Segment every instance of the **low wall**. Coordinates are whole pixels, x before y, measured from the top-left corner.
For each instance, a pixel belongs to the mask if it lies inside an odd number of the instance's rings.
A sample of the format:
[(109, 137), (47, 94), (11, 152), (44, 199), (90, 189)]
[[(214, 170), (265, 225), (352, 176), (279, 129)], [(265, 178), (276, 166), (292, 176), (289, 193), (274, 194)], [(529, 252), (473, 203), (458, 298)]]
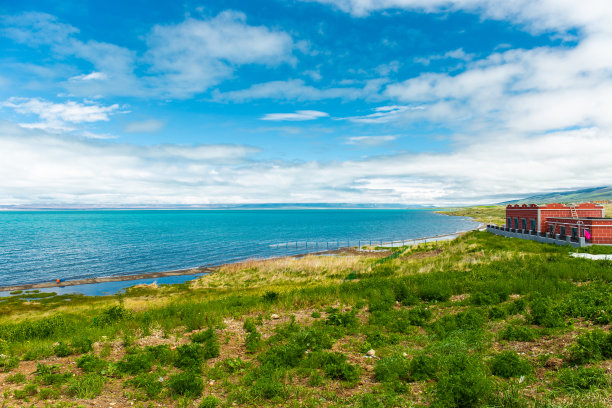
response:
[(548, 232), (545, 236), (528, 234), (528, 232), (522, 232), (518, 229), (516, 233), (511, 231), (506, 228), (488, 225), (487, 227), (487, 231), (497, 235), (499, 235), (510, 238), (517, 238), (535, 241), (543, 243), (547, 243), (559, 245), (570, 245), (574, 247), (582, 247), (590, 245), (586, 242), (584, 237), (580, 237), (578, 242), (572, 241), (568, 235), (565, 239), (561, 239), (558, 234), (551, 236)]

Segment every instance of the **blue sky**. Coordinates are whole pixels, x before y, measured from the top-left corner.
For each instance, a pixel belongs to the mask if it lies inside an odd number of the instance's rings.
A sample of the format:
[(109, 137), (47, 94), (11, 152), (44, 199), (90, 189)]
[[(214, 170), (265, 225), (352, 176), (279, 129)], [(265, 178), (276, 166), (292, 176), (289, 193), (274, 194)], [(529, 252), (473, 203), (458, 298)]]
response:
[(609, 149), (612, 145), (609, 92), (612, 85), (611, 29), (612, 7), (604, 1), (592, 0), (577, 4), (571, 1), (432, 0), (190, 1), (183, 2), (123, 1), (23, 1), (0, 4), (0, 148), (6, 158), (0, 165), (0, 205), (41, 204), (190, 204), (291, 202), (356, 202), (447, 205), (499, 201), (531, 193), (611, 184)]

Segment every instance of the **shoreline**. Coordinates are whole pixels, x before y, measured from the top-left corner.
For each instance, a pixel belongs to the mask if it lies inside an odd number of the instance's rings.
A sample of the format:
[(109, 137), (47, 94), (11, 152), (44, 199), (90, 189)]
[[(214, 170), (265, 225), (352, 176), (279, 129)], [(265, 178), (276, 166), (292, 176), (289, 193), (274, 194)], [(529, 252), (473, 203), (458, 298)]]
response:
[[(8, 292), (41, 289), (62, 288), (74, 286), (115, 282), (130, 281), (186, 275), (207, 274), (213, 273), (220, 268), (227, 265), (236, 264), (252, 261), (254, 259), (248, 259), (242, 261), (226, 264), (207, 266), (203, 266), (187, 269), (182, 269), (170, 271), (152, 272), (127, 275), (77, 279), (58, 282), (53, 281), (18, 285), (0, 286), (0, 293)], [(421, 243), (441, 241), (454, 239), (468, 232), (481, 229), (483, 225), (482, 224), (472, 229), (453, 233), (398, 241), (385, 242), (380, 245), (372, 245), (375, 246), (387, 246), (392, 249), (399, 243), (406, 243), (406, 246), (411, 245), (416, 245)], [(354, 255), (359, 254), (376, 252), (376, 251), (356, 249), (357, 247), (344, 247), (331, 250), (309, 252), (272, 257), (256, 260), (268, 260), (287, 257), (294, 258), (299, 258), (310, 255), (330, 255), (350, 252)]]

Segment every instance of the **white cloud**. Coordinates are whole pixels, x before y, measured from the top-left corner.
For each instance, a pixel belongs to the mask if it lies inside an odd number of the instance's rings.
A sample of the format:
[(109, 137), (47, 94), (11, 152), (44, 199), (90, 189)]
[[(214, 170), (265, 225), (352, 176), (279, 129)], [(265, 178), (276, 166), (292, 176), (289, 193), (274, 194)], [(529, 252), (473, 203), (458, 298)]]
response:
[(160, 131), (165, 126), (165, 122), (160, 120), (150, 119), (150, 120), (130, 122), (125, 125), (124, 131), (130, 133), (151, 133)]
[(24, 115), (35, 115), (42, 122), (26, 123), (22, 123), (22, 127), (43, 129), (53, 131), (61, 131), (74, 130), (71, 124), (87, 123), (110, 120), (110, 115), (122, 112), (118, 104), (106, 106), (94, 103), (88, 103), (84, 104), (72, 101), (64, 103), (55, 103), (37, 98), (22, 98), (12, 97), (1, 104), (1, 106), (11, 108), (17, 112)]
[(449, 51), (443, 54), (436, 54), (425, 57), (418, 57), (414, 59), (415, 62), (424, 65), (429, 65), (432, 61), (441, 60), (454, 60), (469, 61), (473, 59), (475, 55), (466, 53), (462, 48)]
[(226, 10), (210, 20), (201, 20), (190, 18), (179, 24), (167, 26), (155, 26), (147, 38), (149, 49), (147, 57), (151, 64), (151, 71), (160, 75), (157, 79), (169, 93), (177, 95), (191, 94), (203, 91), (229, 77), (233, 74), (235, 66), (245, 64), (277, 65), (286, 62), (294, 62), (292, 55), (293, 41), (287, 33), (279, 31), (273, 31), (263, 26), (248, 26), (245, 14)]
[(349, 137), (345, 138), (345, 143), (350, 145), (365, 146), (376, 146), (380, 145), (396, 140), (399, 136), (391, 135), (385, 135), (381, 136), (357, 136)]
[(329, 114), (324, 112), (312, 110), (299, 110), (293, 113), (273, 113), (267, 114), (260, 118), (261, 120), (274, 121), (304, 121), (313, 120), (326, 117), (329, 117)]
[(545, 134), (534, 137), (513, 137), (503, 134), (484, 140), (472, 140), (454, 152), (438, 153), (401, 154), (333, 162), (257, 161), (252, 157), (259, 149), (237, 145), (203, 145), (191, 146), (169, 145), (141, 146), (61, 137), (2, 123), (0, 127), (0, 150), (5, 154), (0, 164), (0, 204), (19, 204), (27, 197), (28, 202), (133, 204), (140, 203), (187, 204), (265, 202), (386, 202), (448, 205), (500, 201), (539, 191), (551, 191), (611, 184), (612, 169), (609, 165), (609, 153), (612, 149), (612, 133), (593, 128)]
[(400, 106), (394, 105), (392, 106), (384, 106), (375, 108), (373, 113), (367, 115), (344, 118), (357, 123), (386, 123), (398, 120), (403, 117), (408, 112), (424, 109), (422, 106)]
[(321, 89), (308, 85), (301, 79), (295, 79), (284, 81), (274, 81), (256, 84), (246, 89), (224, 92), (213, 91), (213, 99), (222, 102), (243, 102), (256, 99), (271, 99), (297, 101), (308, 101), (339, 98), (345, 100), (351, 100), (362, 99), (375, 100), (382, 87), (389, 80), (383, 79), (377, 79), (367, 80), (361, 83), (362, 87), (351, 86), (333, 87)]
[[(213, 18), (203, 19), (188, 18), (182, 22), (174, 25), (155, 25), (146, 37), (148, 48), (143, 57), (128, 48), (93, 40), (83, 41), (78, 38), (79, 30), (48, 14), (31, 12), (13, 16), (0, 17), (0, 33), (17, 42), (32, 47), (48, 47), (55, 57), (75, 57), (89, 62), (96, 68), (93, 72), (73, 75), (63, 84), (71, 94), (83, 96), (100, 95), (134, 96), (143, 97), (148, 96), (185, 98), (204, 91), (233, 76), (237, 66), (248, 64), (259, 64), (272, 67), (282, 63), (296, 63), (292, 53), (295, 46), (291, 36), (285, 32), (272, 30), (267, 27), (248, 25), (244, 14), (232, 11), (225, 11)], [(148, 75), (137, 76), (136, 71), (147, 71)]]

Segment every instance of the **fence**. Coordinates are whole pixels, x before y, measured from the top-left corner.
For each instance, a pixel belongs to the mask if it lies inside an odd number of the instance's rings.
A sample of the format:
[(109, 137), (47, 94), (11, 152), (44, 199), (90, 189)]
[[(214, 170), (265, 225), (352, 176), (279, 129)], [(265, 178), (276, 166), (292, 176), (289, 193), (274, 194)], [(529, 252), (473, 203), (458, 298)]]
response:
[(467, 230), (455, 233), (433, 236), (423, 238), (419, 238), (399, 240), (377, 239), (356, 239), (352, 240), (348, 238), (345, 240), (323, 241), (292, 241), (274, 244), (269, 246), (274, 249), (284, 249), (307, 250), (311, 249), (324, 251), (331, 250), (335, 250), (345, 248), (356, 248), (361, 251), (365, 247), (371, 248), (378, 247), (385, 247), (383, 248), (410, 246), (424, 243), (441, 241), (454, 239)]

